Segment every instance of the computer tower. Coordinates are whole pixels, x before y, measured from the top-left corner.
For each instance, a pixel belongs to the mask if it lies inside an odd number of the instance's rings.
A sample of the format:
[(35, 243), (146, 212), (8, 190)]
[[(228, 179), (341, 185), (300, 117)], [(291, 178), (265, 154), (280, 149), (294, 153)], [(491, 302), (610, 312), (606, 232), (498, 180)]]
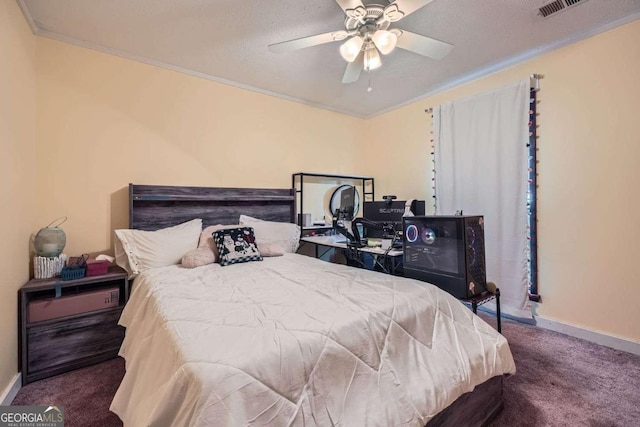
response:
[(465, 299), (478, 295), (487, 289), (486, 280), (484, 233), (484, 225), (483, 216), (416, 216), (403, 218), (404, 248), (404, 276), (434, 284), (458, 298)]

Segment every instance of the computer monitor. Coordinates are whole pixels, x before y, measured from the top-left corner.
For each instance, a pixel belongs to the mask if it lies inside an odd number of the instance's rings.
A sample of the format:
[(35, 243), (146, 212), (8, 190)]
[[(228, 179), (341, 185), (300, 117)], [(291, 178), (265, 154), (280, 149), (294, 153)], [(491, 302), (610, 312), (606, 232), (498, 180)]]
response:
[[(392, 225), (396, 232), (402, 231), (402, 220), (405, 210), (406, 201), (394, 201), (390, 202), (382, 201), (376, 201), (372, 202), (364, 202), (363, 207), (363, 217), (369, 220)], [(414, 215), (425, 215), (425, 200), (414, 200), (412, 204), (412, 211)], [(384, 235), (383, 231), (379, 230), (368, 230), (367, 238), (380, 238), (389, 237)]]
[(355, 186), (349, 186), (342, 190), (340, 194), (340, 219), (344, 220), (349, 221), (353, 220), (355, 208), (355, 204), (356, 190)]

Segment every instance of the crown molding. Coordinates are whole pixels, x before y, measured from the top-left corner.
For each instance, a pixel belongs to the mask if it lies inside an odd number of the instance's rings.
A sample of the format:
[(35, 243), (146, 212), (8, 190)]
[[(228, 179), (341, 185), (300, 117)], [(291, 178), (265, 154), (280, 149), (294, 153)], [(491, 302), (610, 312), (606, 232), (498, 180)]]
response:
[(640, 18), (640, 13), (636, 13), (593, 29), (546, 45), (514, 56), (458, 78), (449, 80), (422, 95), (413, 98), (395, 106), (385, 109), (364, 118), (368, 119), (375, 117), (423, 100), (445, 91), (456, 87), (490, 75), (522, 63), (564, 47), (632, 22)]
[(311, 101), (278, 93), (204, 73), (111, 48), (70, 37), (51, 31), (41, 29), (33, 19), (29, 10), (24, 0), (16, 0), (32, 30), (35, 35), (53, 39), (85, 48), (147, 64), (245, 90), (333, 112), (367, 120), (421, 101), (442, 92), (487, 76), (522, 63), (547, 53), (640, 19), (640, 13), (636, 13), (593, 29), (584, 32), (511, 57), (460, 77), (448, 80), (423, 94), (403, 102), (368, 115), (359, 114), (341, 109), (331, 107)]
[(34, 35), (39, 35), (40, 28), (39, 30), (39, 28), (33, 19), (29, 10), (24, 0), (16, 0), (16, 1), (31, 29)]

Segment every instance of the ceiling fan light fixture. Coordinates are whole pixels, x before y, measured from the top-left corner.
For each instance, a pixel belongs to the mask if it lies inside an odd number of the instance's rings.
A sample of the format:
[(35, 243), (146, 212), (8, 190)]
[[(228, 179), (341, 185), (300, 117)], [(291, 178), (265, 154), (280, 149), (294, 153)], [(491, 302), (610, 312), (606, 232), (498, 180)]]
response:
[(371, 71), (381, 67), (382, 65), (380, 56), (376, 48), (374, 46), (373, 48), (367, 49), (364, 53), (364, 65), (363, 67), (365, 71)]
[(395, 48), (397, 44), (398, 38), (396, 34), (390, 31), (382, 30), (377, 30), (371, 38), (378, 50), (384, 55), (391, 53)]
[(340, 53), (344, 60), (351, 63), (357, 58), (360, 53), (362, 46), (364, 42), (363, 38), (359, 36), (355, 36), (348, 40), (340, 46)]

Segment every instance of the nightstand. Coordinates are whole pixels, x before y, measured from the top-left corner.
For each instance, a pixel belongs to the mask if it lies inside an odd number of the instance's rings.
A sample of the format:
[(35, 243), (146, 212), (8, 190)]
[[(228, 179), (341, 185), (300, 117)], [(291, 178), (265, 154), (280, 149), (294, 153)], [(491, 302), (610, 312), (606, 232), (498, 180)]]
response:
[(23, 385), (41, 379), (117, 357), (118, 352), (124, 336), (124, 329), (117, 324), (121, 313), (129, 296), (129, 283), (126, 271), (114, 266), (109, 268), (107, 274), (65, 281), (58, 278), (38, 280), (31, 280), (19, 290), (19, 323), (20, 361)]

